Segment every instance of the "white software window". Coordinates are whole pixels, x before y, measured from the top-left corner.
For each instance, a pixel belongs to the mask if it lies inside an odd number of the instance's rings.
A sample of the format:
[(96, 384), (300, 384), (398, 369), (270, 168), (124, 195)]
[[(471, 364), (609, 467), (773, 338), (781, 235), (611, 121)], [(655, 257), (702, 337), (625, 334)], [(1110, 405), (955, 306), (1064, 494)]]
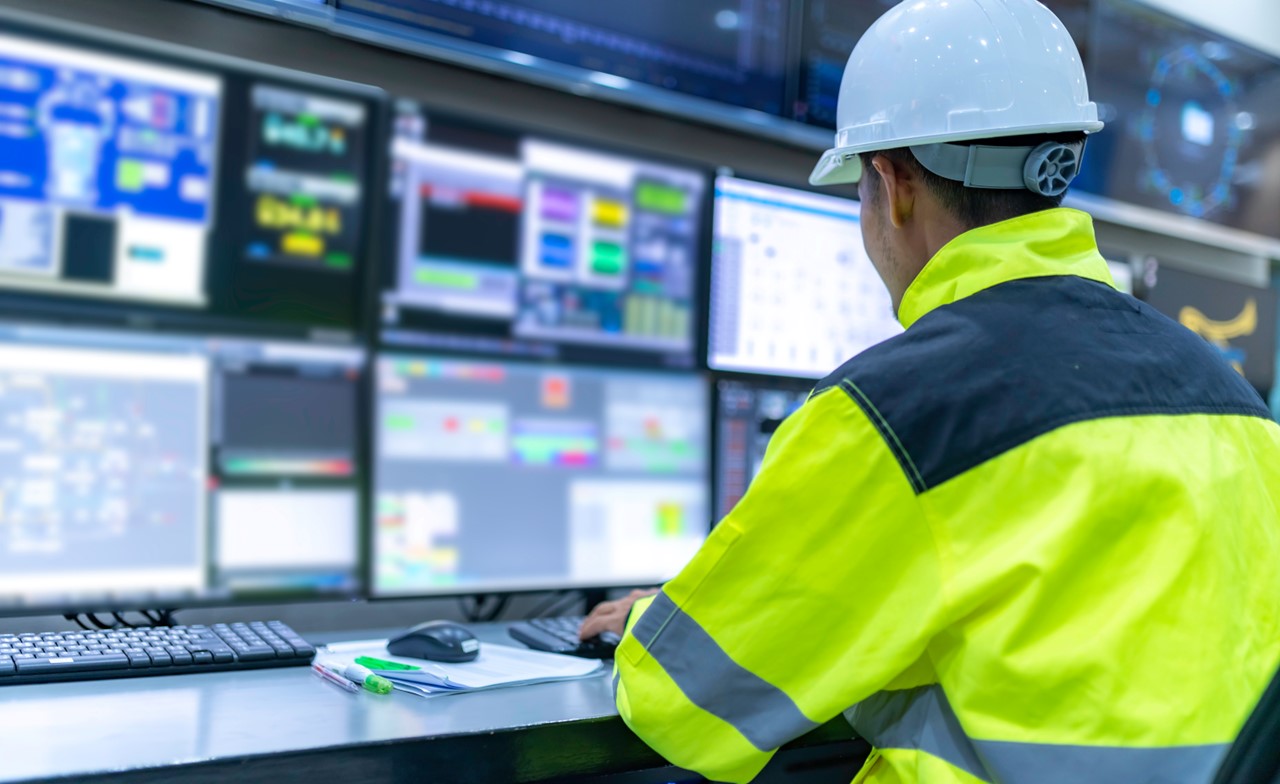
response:
[(79, 596), (160, 596), (199, 592), (205, 584), (209, 364), (201, 355), (0, 343), (0, 598), (7, 603), (51, 603)]
[(890, 298), (864, 250), (860, 227), (860, 205), (856, 201), (721, 176), (716, 183), (715, 234), (711, 304), (710, 364), (712, 368), (810, 378), (822, 378), (865, 349), (903, 331), (893, 315)]

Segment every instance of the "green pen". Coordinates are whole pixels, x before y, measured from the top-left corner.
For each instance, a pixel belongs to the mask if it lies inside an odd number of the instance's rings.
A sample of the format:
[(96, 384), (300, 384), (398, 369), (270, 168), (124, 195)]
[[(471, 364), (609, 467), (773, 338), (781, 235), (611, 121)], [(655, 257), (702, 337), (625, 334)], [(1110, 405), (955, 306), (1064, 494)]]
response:
[(344, 667), (343, 674), (346, 678), (363, 687), (368, 691), (379, 694), (387, 694), (393, 691), (393, 684), (385, 678), (375, 674), (357, 662)]
[[(367, 656), (361, 656), (355, 659), (355, 663), (371, 669), (386, 671), (409, 671), (420, 672), (424, 671), (422, 667), (385, 660)], [(430, 673), (445, 683), (453, 683), (448, 675), (437, 671)]]
[(422, 669), (417, 666), (409, 665), (375, 658), (367, 656), (361, 656), (355, 659), (355, 664), (372, 669), (388, 671), (417, 671)]

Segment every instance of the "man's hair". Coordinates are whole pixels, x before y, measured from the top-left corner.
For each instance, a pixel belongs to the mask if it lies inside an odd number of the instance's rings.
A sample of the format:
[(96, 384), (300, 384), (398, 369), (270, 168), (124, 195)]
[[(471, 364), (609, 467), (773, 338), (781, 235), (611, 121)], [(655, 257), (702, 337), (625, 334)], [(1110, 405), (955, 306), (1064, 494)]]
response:
[[(865, 176), (875, 192), (879, 191), (879, 174), (871, 164), (875, 156), (884, 156), (896, 165), (907, 169), (918, 177), (948, 211), (966, 227), (970, 229), (1061, 206), (1064, 196), (1051, 197), (1039, 195), (1024, 189), (1005, 190), (968, 188), (962, 182), (946, 179), (924, 168), (907, 147), (860, 154)], [(1013, 146), (1034, 147), (1046, 141), (1074, 144), (1084, 140), (1084, 133), (1073, 132), (1064, 134), (1009, 137), (971, 142), (991, 146)]]

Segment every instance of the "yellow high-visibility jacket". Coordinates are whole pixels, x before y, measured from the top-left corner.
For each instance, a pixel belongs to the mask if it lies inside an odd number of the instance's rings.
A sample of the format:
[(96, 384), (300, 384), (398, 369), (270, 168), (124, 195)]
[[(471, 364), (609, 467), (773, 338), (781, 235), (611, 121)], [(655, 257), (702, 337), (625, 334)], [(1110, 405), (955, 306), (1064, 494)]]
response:
[(781, 426), (749, 491), (685, 569), (656, 596), (635, 605), (617, 655), (614, 682), (619, 712), (633, 730), (667, 759), (717, 781), (747, 782), (779, 746), (842, 714), (876, 749), (855, 781), (1129, 784), (1207, 782), (1280, 661), (1280, 431), (1259, 396), (1204, 340), (1114, 288), (1086, 214), (1060, 208), (969, 231), (940, 250), (905, 294), (899, 314), (907, 332), (861, 354), (818, 385), (808, 402)]

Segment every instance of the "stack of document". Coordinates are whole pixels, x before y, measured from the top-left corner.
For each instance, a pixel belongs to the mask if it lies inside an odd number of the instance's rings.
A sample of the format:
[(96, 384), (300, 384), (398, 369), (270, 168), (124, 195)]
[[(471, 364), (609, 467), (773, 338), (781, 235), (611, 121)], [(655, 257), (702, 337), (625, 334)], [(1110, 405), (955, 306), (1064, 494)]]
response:
[(317, 661), (341, 668), (353, 663), (359, 663), (391, 681), (397, 690), (424, 696), (454, 693), (591, 677), (605, 671), (604, 662), (529, 650), (491, 643), (483, 643), (478, 658), (468, 663), (451, 664), (392, 656), (386, 649), (387, 640), (370, 640), (329, 644), (318, 649)]

